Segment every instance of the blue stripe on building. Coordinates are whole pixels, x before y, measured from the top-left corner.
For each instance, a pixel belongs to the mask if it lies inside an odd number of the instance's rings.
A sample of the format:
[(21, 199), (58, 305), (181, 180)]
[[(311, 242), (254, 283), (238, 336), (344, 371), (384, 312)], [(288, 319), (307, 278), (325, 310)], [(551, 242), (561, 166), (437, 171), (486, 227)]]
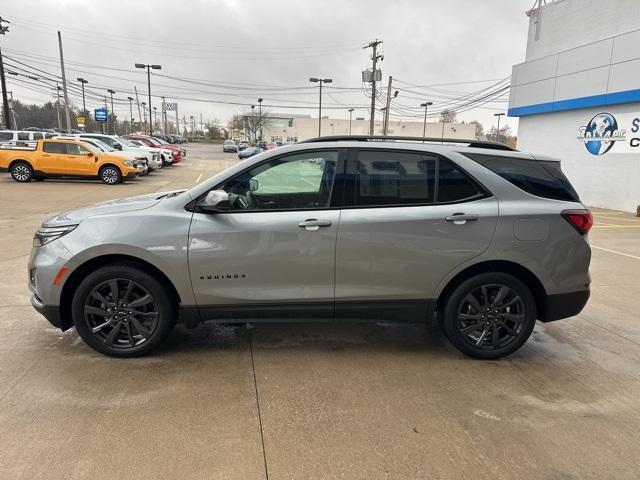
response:
[(513, 117), (532, 115), (543, 113), (565, 111), (584, 108), (639, 102), (640, 102), (640, 89), (634, 89), (625, 91), (568, 99), (517, 107), (508, 108), (508, 116)]

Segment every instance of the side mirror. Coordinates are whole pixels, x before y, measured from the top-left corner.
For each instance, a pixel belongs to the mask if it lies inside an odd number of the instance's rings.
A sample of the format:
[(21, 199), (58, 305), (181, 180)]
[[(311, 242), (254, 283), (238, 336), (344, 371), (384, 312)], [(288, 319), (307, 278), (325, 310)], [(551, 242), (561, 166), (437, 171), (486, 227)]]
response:
[(251, 178), (249, 182), (249, 187), (251, 192), (254, 192), (258, 190), (259, 186), (259, 182), (257, 179), (253, 178)]
[(114, 143), (114, 147), (117, 151), (118, 150), (122, 151), (123, 149), (122, 145), (118, 143)]
[(87, 152), (86, 155), (88, 157), (92, 157), (95, 155), (91, 152)]
[(228, 193), (223, 190), (213, 190), (208, 192), (206, 196), (198, 205), (199, 209), (203, 211), (210, 212), (223, 212), (229, 209), (230, 206)]

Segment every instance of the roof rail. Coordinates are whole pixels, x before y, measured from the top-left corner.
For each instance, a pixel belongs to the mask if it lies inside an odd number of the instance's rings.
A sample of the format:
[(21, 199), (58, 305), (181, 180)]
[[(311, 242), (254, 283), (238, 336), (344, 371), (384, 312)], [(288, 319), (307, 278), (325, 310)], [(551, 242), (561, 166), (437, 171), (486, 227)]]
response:
[(463, 144), (469, 147), (513, 151), (518, 151), (507, 144), (489, 141), (470, 139), (445, 138), (427, 137), (399, 136), (366, 135), (339, 135), (335, 136), (327, 136), (312, 138), (297, 143), (310, 143), (333, 142), (345, 141), (370, 142), (399, 141), (429, 143), (448, 143)]

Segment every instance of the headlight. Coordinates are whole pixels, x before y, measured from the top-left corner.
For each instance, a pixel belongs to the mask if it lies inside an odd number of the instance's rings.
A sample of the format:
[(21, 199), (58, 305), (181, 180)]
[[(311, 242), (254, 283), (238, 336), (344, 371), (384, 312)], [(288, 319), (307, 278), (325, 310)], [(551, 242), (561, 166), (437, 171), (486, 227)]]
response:
[(132, 160), (127, 160), (124, 162), (126, 166), (131, 168), (135, 168), (136, 164), (136, 162)]
[(35, 234), (33, 240), (33, 247), (39, 247), (59, 238), (74, 230), (78, 225), (68, 225), (64, 226), (47, 227), (43, 226), (38, 229)]

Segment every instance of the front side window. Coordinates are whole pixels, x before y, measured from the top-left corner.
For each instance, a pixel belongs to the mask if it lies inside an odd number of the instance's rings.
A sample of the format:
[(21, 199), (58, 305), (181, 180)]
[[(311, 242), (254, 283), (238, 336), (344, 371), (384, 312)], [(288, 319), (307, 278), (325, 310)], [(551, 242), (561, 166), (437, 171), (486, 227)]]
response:
[(23, 140), (21, 141), (29, 140), (29, 133), (27, 132), (18, 132), (18, 140)]
[(258, 166), (231, 179), (223, 188), (229, 195), (231, 211), (246, 210), (270, 210), (283, 209), (288, 210), (325, 208), (329, 206), (335, 178), (338, 156), (337, 151), (323, 151), (319, 152), (307, 152), (274, 159)]
[(355, 182), (352, 205), (357, 206), (392, 206), (452, 203), (478, 198), (484, 194), (481, 188), (449, 160), (433, 154), (409, 152), (377, 150), (362, 150), (357, 153)]
[(88, 153), (88, 150), (87, 150), (82, 146), (76, 143), (67, 143), (63, 145), (67, 146), (66, 147), (66, 153), (69, 155), (84, 155)]

